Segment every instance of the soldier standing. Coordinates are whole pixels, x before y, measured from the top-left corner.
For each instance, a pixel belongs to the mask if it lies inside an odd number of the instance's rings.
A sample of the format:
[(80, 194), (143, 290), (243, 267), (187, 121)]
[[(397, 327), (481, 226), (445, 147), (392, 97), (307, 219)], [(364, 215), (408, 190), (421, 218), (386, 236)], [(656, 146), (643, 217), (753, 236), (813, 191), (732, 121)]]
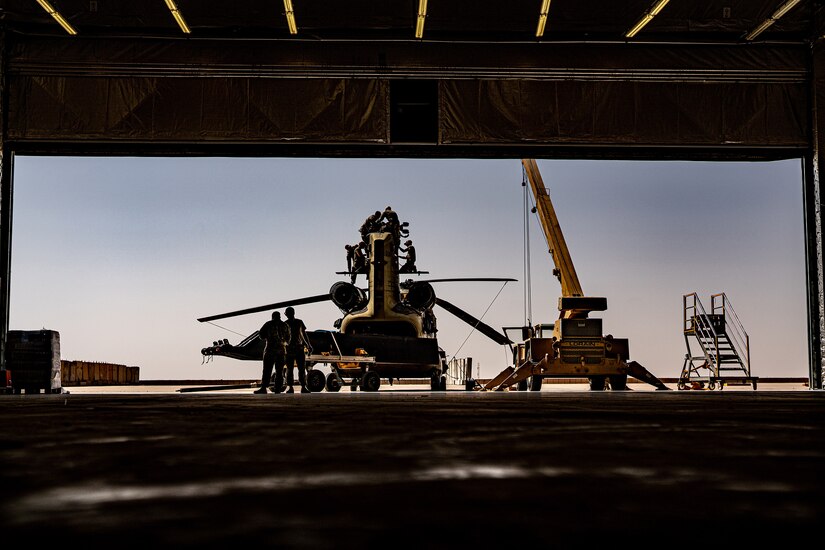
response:
[(280, 393), (283, 389), (283, 372), (287, 346), (290, 340), (290, 330), (288, 325), (281, 320), (279, 311), (274, 311), (270, 320), (265, 323), (259, 331), (259, 338), (264, 340), (263, 365), (261, 387), (252, 393), (265, 394), (270, 384), (274, 368), (276, 378), (273, 393)]
[(346, 257), (347, 263), (347, 271), (351, 273), (353, 272), (353, 266), (355, 251), (358, 247), (357, 245), (352, 245), (348, 244), (344, 246), (347, 253)]
[(394, 242), (398, 244), (401, 230), (401, 225), (397, 213), (393, 210), (391, 206), (387, 206), (382, 214), (382, 218), (384, 221), (382, 228), (383, 231), (390, 232), (393, 236), (395, 240)]
[(309, 347), (306, 335), (305, 325), (301, 319), (295, 318), (295, 312), (292, 306), (286, 308), (285, 312), (287, 319), (285, 323), (289, 326), (290, 334), (289, 343), (287, 347), (286, 358), (286, 365), (287, 393), (293, 393), (293, 386), (294, 382), (293, 373), (293, 368), (297, 366), (298, 372), (299, 382), (301, 386), (301, 393), (309, 393), (306, 386), (305, 367), (305, 346)]
[(415, 260), (416, 262), (416, 252), (411, 240), (407, 240), (404, 244), (405, 244), (407, 248), (399, 247), (399, 250), (406, 253), (404, 257), (406, 261), (404, 265), (400, 267), (399, 272), (404, 273), (411, 273), (416, 271)]

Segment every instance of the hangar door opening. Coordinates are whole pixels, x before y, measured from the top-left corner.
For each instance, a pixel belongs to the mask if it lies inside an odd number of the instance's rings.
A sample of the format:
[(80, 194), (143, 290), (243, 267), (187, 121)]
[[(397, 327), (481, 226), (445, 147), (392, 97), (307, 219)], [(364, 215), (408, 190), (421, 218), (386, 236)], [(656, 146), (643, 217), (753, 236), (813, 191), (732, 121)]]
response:
[[(195, 320), (202, 316), (326, 292), (346, 268), (345, 245), (359, 240), (359, 227), (370, 213), (392, 206), (407, 223), (418, 254), (418, 266), (429, 278), (512, 277), (517, 283), (444, 283), (435, 292), (496, 328), (555, 320), (559, 289), (537, 220), (526, 212), (520, 159), (427, 159), (47, 157), (17, 155), (15, 161), (10, 330), (48, 329), (60, 331), (62, 358), (140, 366), (142, 380), (257, 379), (261, 365), (224, 358), (203, 365), (200, 349), (218, 339), (241, 340), (269, 318), (268, 311), (205, 325)], [(697, 292), (703, 298), (722, 291), (729, 296), (750, 337), (753, 375), (764, 377), (806, 377), (808, 362), (801, 160), (767, 162), (675, 162), (538, 160), (585, 292), (609, 298), (603, 315), (605, 332), (630, 339), (630, 355), (661, 379), (678, 377), (685, 352), (681, 323), (683, 293)], [(439, 343), (449, 357), (473, 357), (479, 378), (494, 376), (510, 361), (509, 352), (443, 310), (437, 310)], [(331, 329), (340, 311), (324, 303), (295, 308), (309, 329)], [(429, 141), (425, 126), (410, 126), (408, 140)], [(527, 247), (531, 288), (525, 288)], [(526, 214), (530, 247), (524, 246)]]

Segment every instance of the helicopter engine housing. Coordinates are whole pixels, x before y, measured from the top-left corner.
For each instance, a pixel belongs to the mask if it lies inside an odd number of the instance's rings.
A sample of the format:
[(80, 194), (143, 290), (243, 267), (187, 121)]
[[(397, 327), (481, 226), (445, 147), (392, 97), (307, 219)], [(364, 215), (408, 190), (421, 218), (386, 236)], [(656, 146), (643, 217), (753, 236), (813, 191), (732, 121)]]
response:
[(363, 308), (367, 305), (368, 299), (363, 290), (348, 282), (339, 281), (332, 285), (330, 289), (330, 298), (335, 305), (345, 312), (348, 312)]
[(406, 293), (405, 302), (407, 305), (417, 310), (425, 310), (432, 307), (436, 301), (436, 296), (432, 285), (424, 281), (420, 281), (412, 284)]

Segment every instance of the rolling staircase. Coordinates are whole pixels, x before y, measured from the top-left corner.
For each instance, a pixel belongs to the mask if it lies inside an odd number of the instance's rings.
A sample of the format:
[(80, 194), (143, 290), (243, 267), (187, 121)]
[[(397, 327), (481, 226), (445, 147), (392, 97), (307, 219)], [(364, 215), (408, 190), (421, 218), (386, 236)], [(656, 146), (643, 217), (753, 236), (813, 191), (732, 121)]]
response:
[[(751, 375), (749, 347), (749, 338), (725, 293), (711, 295), (711, 312), (707, 313), (696, 292), (683, 295), (683, 330), (687, 351), (677, 386), (679, 390), (694, 389), (722, 389), (727, 385), (751, 385), (756, 391), (758, 378)], [(691, 341), (699, 345), (695, 355), (691, 345)]]

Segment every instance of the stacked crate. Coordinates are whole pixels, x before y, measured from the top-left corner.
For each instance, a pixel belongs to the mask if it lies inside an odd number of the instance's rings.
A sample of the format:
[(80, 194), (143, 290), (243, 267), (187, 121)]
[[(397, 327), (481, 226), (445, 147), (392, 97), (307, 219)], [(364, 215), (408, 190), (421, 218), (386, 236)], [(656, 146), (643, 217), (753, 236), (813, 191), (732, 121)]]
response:
[(43, 390), (47, 393), (62, 393), (61, 378), (60, 341), (58, 332), (46, 329), (37, 331), (9, 331), (6, 346), (6, 365), (11, 374), (12, 384), (14, 392), (38, 393)]
[(139, 383), (139, 367), (99, 362), (77, 361), (62, 360), (62, 373), (61, 377), (63, 385), (67, 387), (89, 385), (122, 385)]

